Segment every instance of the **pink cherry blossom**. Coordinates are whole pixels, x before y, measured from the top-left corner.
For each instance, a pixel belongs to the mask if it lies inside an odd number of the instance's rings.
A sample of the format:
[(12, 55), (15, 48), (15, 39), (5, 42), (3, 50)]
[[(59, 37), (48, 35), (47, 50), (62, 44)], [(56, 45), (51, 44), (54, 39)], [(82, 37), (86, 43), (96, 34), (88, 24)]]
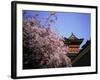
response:
[(31, 65), (32, 68), (51, 68), (66, 67), (71, 67), (71, 62), (70, 58), (66, 55), (67, 53), (67, 47), (65, 46), (63, 41), (65, 40), (57, 34), (56, 33), (52, 28), (48, 27), (49, 28), (41, 27), (37, 27), (35, 24), (35, 20), (33, 19), (31, 20), (25, 20), (23, 23), (23, 64), (27, 66), (27, 65)]

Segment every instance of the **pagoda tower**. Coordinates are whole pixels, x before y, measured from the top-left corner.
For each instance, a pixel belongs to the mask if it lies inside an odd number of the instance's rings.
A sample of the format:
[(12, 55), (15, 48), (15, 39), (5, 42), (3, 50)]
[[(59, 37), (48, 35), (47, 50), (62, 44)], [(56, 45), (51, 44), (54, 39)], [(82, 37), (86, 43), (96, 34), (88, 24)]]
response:
[(78, 38), (72, 33), (70, 37), (66, 38), (65, 39), (65, 44), (67, 45), (68, 55), (72, 60), (73, 58), (74, 57), (79, 53), (80, 49), (80, 45), (83, 41), (85, 39), (81, 38), (81, 39)]

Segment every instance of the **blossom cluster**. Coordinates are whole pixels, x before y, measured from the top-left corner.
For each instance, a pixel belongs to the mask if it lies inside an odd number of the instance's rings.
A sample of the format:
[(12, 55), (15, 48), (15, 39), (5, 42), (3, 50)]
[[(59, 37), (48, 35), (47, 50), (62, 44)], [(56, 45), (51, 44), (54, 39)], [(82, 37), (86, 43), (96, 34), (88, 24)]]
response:
[(26, 67), (37, 68), (49, 68), (64, 67), (69, 67), (71, 66), (71, 62), (70, 58), (66, 55), (67, 53), (67, 48), (64, 43), (64, 39), (62, 37), (58, 36), (56, 32), (50, 27), (38, 27), (35, 25), (35, 21), (34, 20), (26, 21), (28, 20), (24, 21), (23, 26), (23, 63)]

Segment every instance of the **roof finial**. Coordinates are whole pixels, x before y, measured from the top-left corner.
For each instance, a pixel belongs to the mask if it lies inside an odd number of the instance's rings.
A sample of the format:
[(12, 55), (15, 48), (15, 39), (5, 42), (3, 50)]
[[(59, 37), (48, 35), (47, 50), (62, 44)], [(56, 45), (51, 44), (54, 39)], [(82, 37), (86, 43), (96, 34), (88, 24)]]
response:
[(73, 33), (72, 31), (72, 35), (75, 35)]
[(69, 39), (78, 39), (74, 34), (72, 31), (70, 38), (69, 36)]

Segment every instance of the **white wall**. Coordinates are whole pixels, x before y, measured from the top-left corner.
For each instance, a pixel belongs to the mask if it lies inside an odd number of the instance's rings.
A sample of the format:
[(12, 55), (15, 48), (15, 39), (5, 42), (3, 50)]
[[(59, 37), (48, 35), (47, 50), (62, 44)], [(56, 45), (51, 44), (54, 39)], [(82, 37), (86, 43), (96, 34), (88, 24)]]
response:
[[(1, 0), (0, 5), (0, 80), (11, 80), (10, 76), (11, 72), (11, 65), (10, 67), (11, 63), (11, 13), (10, 15), (11, 11), (10, 12), (11, 8), (11, 0)], [(26, 79), (27, 80), (42, 80), (40, 79), (45, 80), (100, 80), (100, 73), (99, 74), (83, 75), (72, 76), (56, 77), (52, 77), (44, 78)], [(91, 5), (98, 5), (100, 8), (99, 4), (100, 6), (100, 0), (31, 0), (29, 1), (34, 1), (41, 2), (39, 1), (46, 2), (57, 3), (76, 4)], [(100, 61), (100, 53), (99, 55), (100, 50), (99, 49), (98, 56), (99, 60), (97, 61)], [(99, 31), (98, 31), (100, 35), (100, 28), (98, 27)], [(98, 38), (99, 40), (97, 41), (100, 41), (100, 37)], [(100, 16), (97, 17), (100, 19)], [(100, 64), (98, 64), (99, 66), (100, 68)], [(99, 44), (98, 49), (100, 46)], [(100, 42), (97, 43), (100, 44)], [(100, 10), (99, 13), (100, 15)], [(27, 0), (23, 0), (25, 1)], [(99, 19), (98, 21), (100, 21)], [(100, 25), (99, 25), (97, 26), (100, 26)], [(98, 70), (100, 71), (100, 69)]]

